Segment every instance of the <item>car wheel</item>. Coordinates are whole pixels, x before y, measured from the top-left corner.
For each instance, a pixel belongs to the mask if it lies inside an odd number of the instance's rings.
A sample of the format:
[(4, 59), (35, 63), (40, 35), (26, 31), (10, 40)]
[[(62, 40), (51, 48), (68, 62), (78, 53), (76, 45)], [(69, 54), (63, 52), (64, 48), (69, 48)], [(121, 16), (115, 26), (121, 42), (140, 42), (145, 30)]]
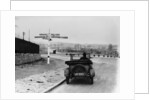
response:
[(66, 83), (69, 84), (69, 77), (66, 77)]
[(93, 84), (93, 77), (90, 78), (90, 83)]
[(95, 72), (93, 68), (91, 69), (90, 70), (90, 77), (94, 77), (95, 76)]

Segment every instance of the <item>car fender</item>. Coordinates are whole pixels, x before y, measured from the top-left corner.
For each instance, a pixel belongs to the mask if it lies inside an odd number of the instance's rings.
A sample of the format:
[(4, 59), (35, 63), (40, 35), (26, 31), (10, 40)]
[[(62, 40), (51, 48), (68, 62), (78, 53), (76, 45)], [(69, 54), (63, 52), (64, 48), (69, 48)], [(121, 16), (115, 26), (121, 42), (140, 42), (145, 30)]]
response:
[(95, 76), (95, 72), (94, 69), (90, 69), (90, 74), (93, 78)]
[(67, 77), (69, 76), (69, 68), (67, 68), (64, 70), (64, 74), (66, 78)]

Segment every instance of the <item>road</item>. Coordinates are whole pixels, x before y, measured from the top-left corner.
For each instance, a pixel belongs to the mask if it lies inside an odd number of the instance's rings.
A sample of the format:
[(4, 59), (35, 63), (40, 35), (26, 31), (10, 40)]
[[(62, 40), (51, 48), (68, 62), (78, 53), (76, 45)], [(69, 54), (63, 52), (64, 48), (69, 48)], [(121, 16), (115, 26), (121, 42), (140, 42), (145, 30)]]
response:
[[(99, 57), (95, 57), (91, 59), (94, 62), (93, 67), (95, 70), (96, 75), (94, 79), (94, 83), (93, 85), (89, 84), (89, 79), (72, 79), (71, 83), (69, 85), (65, 83), (56, 88), (52, 91), (49, 92), (52, 93), (110, 93), (119, 92), (119, 77), (118, 79), (119, 73), (119, 59), (115, 58), (107, 58)], [(65, 60), (69, 60), (69, 57), (65, 56), (55, 55), (51, 55), (51, 57), (57, 58)]]

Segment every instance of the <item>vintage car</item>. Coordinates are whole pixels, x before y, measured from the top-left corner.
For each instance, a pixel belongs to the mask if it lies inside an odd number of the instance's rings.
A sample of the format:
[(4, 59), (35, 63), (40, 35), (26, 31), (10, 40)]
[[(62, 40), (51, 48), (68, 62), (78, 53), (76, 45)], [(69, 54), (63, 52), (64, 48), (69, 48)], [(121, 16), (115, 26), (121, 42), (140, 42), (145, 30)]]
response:
[(95, 75), (95, 72), (93, 68), (92, 69), (92, 64), (93, 64), (91, 60), (85, 56), (87, 55), (85, 54), (82, 55), (84, 56), (79, 59), (73, 59), (73, 55), (70, 61), (66, 61), (65, 64), (67, 64), (69, 67), (64, 70), (64, 72), (66, 79), (66, 83), (69, 84), (71, 80), (71, 79), (80, 77), (84, 77), (90, 79), (90, 83), (93, 84), (93, 79)]

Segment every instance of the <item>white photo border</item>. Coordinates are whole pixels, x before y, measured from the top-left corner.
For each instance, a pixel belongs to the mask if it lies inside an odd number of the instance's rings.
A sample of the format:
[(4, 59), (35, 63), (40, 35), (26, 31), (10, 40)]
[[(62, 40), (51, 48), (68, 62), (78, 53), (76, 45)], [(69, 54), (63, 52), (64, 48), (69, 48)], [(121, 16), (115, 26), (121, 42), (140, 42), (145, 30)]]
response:
[[(135, 10), (136, 14), (135, 21), (135, 33), (136, 31), (135, 38), (135, 67), (136, 65), (135, 72), (135, 93), (140, 94), (148, 94), (149, 92), (149, 18), (149, 0), (107, 0), (83, 1), (78, 1), (80, 0), (74, 1), (65, 1), (61, 0), (63, 1), (37, 1), (39, 2), (31, 1), (12, 1), (11, 5), (11, 9), (14, 10), (57, 10), (121, 10), (119, 11), (126, 10)], [(138, 46), (141, 45), (140, 47)], [(140, 52), (141, 54), (138, 53)], [(34, 4), (34, 8), (33, 6)], [(142, 57), (142, 61), (141, 59)]]
[[(134, 99), (134, 47), (134, 34), (135, 36), (134, 29), (134, 22), (135, 14), (134, 10), (130, 10), (132, 11), (2, 11), (1, 16), (2, 21), (1, 24), (1, 53), (1, 95), (2, 99), (66, 99), (95, 99)], [(15, 16), (120, 16), (120, 52), (124, 52), (120, 54), (120, 93), (89, 93), (83, 93), (54, 93), (50, 94), (38, 93), (15, 93), (15, 74), (14, 76), (15, 70), (15, 41), (14, 36), (15, 38)], [(6, 37), (7, 35), (7, 39), (6, 41)], [(9, 75), (5, 74), (9, 73)], [(125, 62), (128, 61), (128, 63)]]

